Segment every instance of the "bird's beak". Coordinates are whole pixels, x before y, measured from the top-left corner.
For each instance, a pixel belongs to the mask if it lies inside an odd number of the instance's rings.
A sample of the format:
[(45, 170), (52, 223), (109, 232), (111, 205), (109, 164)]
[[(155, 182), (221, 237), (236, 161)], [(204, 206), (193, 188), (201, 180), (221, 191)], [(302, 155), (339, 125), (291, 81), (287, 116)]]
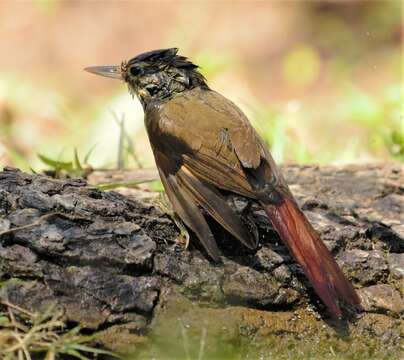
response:
[(86, 67), (84, 70), (94, 74), (106, 77), (123, 80), (122, 79), (121, 66), (93, 66), (89, 67)]

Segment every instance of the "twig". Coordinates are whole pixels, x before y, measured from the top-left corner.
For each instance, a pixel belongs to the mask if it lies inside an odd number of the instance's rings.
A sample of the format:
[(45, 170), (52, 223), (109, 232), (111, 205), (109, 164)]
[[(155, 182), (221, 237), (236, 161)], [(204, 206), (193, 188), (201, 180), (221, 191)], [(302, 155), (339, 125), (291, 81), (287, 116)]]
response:
[(26, 360), (31, 360), (31, 358), (27, 349), (25, 345), (26, 340), (26, 336), (25, 335), (22, 339), (20, 336), (18, 330), (17, 322), (12, 311), (12, 307), (8, 307), (8, 311), (10, 319), (11, 319), (11, 323), (14, 327), (14, 331), (10, 334), (19, 342), (15, 345), (10, 347), (11, 348), (6, 349), (6, 352), (10, 352), (11, 353), (17, 351), (18, 351), (18, 357), (22, 359), (24, 354)]
[(30, 224), (17, 227), (13, 228), (0, 232), (0, 237), (6, 234), (21, 230), (29, 229), (38, 225), (39, 225), (45, 220), (54, 216), (58, 215), (60, 213), (48, 213), (50, 214), (46, 214), (40, 217), (34, 222)]
[(88, 221), (90, 219), (83, 217), (71, 216), (67, 214), (59, 212), (55, 212), (53, 213), (49, 213), (44, 215), (40, 217), (35, 221), (33, 223), (13, 228), (0, 232), (0, 237), (6, 234), (22, 230), (29, 229), (36, 226), (40, 225), (43, 221), (53, 217), (58, 216), (66, 218), (70, 220), (86, 220)]
[[(32, 318), (33, 318), (37, 315), (36, 314), (29, 311), (20, 307), (17, 305), (13, 304), (6, 300), (2, 299), (0, 299), (0, 304), (1, 304), (8, 307), (9, 308), (13, 308), (19, 312), (23, 313), (27, 315)], [(1, 232), (0, 234), (1, 236)]]

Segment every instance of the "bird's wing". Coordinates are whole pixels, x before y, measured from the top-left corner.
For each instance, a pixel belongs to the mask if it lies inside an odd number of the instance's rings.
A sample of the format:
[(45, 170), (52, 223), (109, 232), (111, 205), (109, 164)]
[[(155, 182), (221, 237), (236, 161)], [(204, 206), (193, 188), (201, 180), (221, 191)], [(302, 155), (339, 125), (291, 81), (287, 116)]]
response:
[(211, 258), (217, 262), (220, 262), (220, 253), (213, 235), (202, 213), (189, 190), (179, 185), (177, 179), (176, 175), (167, 170), (167, 165), (170, 165), (170, 163), (163, 154), (157, 151), (156, 153), (156, 160), (161, 179), (167, 194), (175, 211), (185, 224), (197, 235), (203, 246)]
[(198, 178), (220, 189), (227, 190), (256, 200), (263, 188), (268, 192), (276, 188), (285, 195), (293, 199), (286, 184), (273, 161), (271, 155), (246, 117), (237, 106), (221, 95), (213, 91), (194, 89), (174, 98), (156, 114), (159, 121), (150, 121), (150, 127), (159, 125), (154, 132), (158, 133), (157, 139), (160, 143), (160, 148), (167, 154), (172, 153), (181, 154), (181, 162)]
[(230, 233), (242, 243), (246, 246), (252, 249), (256, 247), (256, 242), (241, 221), (237, 214), (235, 213), (224, 199), (222, 195), (215, 190), (215, 188), (205, 182), (200, 180), (184, 165), (183, 165), (176, 174), (176, 177), (183, 188), (190, 192), (195, 202), (198, 204)]
[[(236, 111), (229, 115), (229, 110), (222, 106), (220, 100), (227, 101), (231, 111), (235, 106), (217, 93), (204, 91), (209, 98), (205, 99), (202, 92), (189, 92), (172, 100), (164, 107), (155, 111), (147, 111), (146, 116), (146, 124), (157, 164), (165, 187), (177, 213), (195, 232), (196, 224), (192, 225), (190, 217), (177, 194), (185, 191), (188, 198), (201, 207), (228, 231), (249, 248), (255, 248), (256, 242), (241, 221), (239, 217), (230, 207), (222, 195), (216, 189), (227, 190), (251, 198), (255, 198), (255, 194), (244, 171), (244, 166), (241, 162), (240, 156), (247, 166), (257, 165), (261, 155), (261, 146), (253, 136), (255, 132), (248, 123), (242, 123), (241, 112)], [(242, 133), (248, 132), (246, 138), (238, 135), (237, 126)], [(201, 240), (207, 244), (211, 242), (209, 237)], [(176, 185), (168, 184), (175, 181)], [(232, 140), (234, 132), (236, 139)], [(247, 155), (246, 151), (250, 152), (251, 156)]]
[(179, 169), (175, 169), (176, 162), (166, 156), (157, 149), (154, 149), (155, 156), (161, 179), (167, 194), (176, 212), (180, 217), (199, 238), (209, 255), (216, 261), (220, 262), (220, 252), (212, 233), (198, 205), (200, 206), (229, 232), (235, 237), (249, 248), (255, 248), (256, 243), (252, 236), (246, 229), (237, 215), (230, 207), (221, 195), (210, 185), (201, 181), (189, 171), (184, 164)]

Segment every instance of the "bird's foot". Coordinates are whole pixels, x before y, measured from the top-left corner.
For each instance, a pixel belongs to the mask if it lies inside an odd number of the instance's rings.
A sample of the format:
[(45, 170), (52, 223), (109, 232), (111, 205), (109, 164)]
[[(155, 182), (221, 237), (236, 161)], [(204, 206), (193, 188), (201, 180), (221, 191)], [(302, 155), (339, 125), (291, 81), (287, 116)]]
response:
[(175, 240), (175, 244), (179, 246), (185, 250), (188, 248), (189, 244), (189, 240), (190, 238), (189, 233), (185, 225), (182, 221), (182, 220), (177, 217), (176, 219), (173, 219), (176, 225), (180, 231), (180, 233)]

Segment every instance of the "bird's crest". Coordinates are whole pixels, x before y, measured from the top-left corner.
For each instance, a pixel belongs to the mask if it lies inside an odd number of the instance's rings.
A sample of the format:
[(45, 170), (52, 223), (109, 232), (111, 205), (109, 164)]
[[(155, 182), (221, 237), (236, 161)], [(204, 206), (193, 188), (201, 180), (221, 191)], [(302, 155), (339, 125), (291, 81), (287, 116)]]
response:
[(183, 56), (177, 55), (179, 48), (169, 48), (167, 49), (162, 49), (149, 51), (144, 53), (140, 54), (128, 61), (127, 65), (132, 65), (136, 63), (147, 63), (150, 65), (161, 67), (169, 66), (174, 67), (180, 69), (189, 70), (193, 70), (198, 68), (198, 66), (194, 64), (187, 58)]

